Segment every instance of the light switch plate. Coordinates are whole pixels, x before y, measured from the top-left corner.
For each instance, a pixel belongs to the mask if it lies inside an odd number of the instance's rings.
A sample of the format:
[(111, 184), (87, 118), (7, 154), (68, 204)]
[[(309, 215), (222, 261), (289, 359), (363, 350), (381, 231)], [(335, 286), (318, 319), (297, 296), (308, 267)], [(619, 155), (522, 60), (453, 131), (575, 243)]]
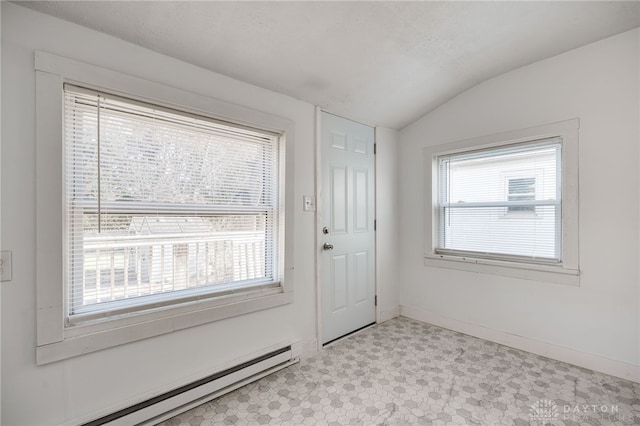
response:
[(306, 211), (314, 211), (316, 210), (315, 199), (313, 196), (312, 196), (307, 195), (303, 196), (303, 210)]
[(0, 251), (0, 281), (12, 281), (12, 251)]

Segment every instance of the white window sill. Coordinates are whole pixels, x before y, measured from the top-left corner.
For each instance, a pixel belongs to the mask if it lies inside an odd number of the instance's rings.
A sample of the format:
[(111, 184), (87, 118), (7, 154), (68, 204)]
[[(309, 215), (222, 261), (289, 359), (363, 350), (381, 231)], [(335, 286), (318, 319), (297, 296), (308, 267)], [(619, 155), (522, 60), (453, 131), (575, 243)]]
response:
[[(250, 292), (237, 294), (229, 300), (222, 298), (214, 299), (202, 306), (196, 302), (145, 313), (137, 316), (130, 316), (117, 319), (90, 324), (68, 327), (64, 332), (64, 339), (58, 342), (37, 346), (37, 364), (42, 365), (79, 355), (148, 338), (207, 323), (253, 312), (292, 303), (293, 299), (293, 291), (286, 292), (279, 288), (263, 292), (263, 295), (256, 297), (256, 292)], [(140, 321), (142, 316), (145, 321)]]
[(429, 254), (425, 254), (424, 259), (424, 265), (426, 266), (458, 270), (463, 271), (510, 277), (529, 280), (576, 286), (580, 286), (580, 277), (579, 270), (561, 266), (521, 263), (506, 261), (453, 256), (449, 255)]

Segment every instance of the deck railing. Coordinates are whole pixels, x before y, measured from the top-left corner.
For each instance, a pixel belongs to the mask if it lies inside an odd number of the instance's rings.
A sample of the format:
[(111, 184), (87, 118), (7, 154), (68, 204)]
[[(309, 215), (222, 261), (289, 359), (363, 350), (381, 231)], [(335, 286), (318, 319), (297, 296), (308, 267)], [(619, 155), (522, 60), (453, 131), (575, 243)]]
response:
[(74, 285), (74, 298), (81, 297), (84, 306), (108, 301), (201, 287), (220, 285), (236, 281), (257, 279), (265, 277), (265, 233), (252, 231), (208, 234), (183, 234), (151, 236), (91, 237), (84, 240), (82, 259), (82, 282)]

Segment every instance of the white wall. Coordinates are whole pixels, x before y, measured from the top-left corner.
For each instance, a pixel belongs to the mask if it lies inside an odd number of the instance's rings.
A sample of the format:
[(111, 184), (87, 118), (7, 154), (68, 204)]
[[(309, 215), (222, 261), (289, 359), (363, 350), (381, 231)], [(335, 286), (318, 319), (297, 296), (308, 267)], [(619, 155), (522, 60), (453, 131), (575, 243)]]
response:
[[(212, 73), (105, 35), (10, 4), (2, 2), (2, 227), (2, 249), (13, 250), (13, 281), (2, 283), (2, 425), (56, 424), (132, 403), (137, 399), (219, 370), (221, 366), (234, 365), (234, 360), (278, 343), (294, 341), (313, 342), (316, 331), (314, 255), (314, 214), (302, 212), (302, 194), (314, 194), (315, 142), (314, 123), (315, 111), (312, 105)], [(294, 303), (145, 340), (38, 367), (35, 361), (36, 330), (35, 257), (35, 92), (34, 53), (36, 49), (56, 54), (288, 118), (295, 122), (295, 160)]]
[[(2, 9), (0, 6), (0, 80), (1, 82), (2, 56), (2, 36), (1, 31), (2, 13)], [(1, 311), (2, 313), (1, 294), (1, 290), (0, 292), (0, 329), (1, 331), (2, 318)], [(0, 196), (0, 224), (2, 223), (2, 201)], [(1, 366), (2, 352), (2, 343), (0, 338), (0, 364)], [(2, 230), (0, 226), (0, 249), (2, 249)], [(1, 135), (0, 138), (0, 166), (2, 161), (1, 150)], [(1, 425), (2, 413), (2, 404), (0, 404), (0, 423)], [(1, 124), (1, 105), (0, 108), (0, 136), (2, 127)], [(2, 386), (0, 386), (0, 401), (2, 401)], [(0, 367), (0, 385), (2, 382), (2, 372)], [(2, 181), (0, 172), (0, 195), (1, 193), (1, 183)], [(1, 85), (0, 83), (0, 100), (1, 98)], [(1, 172), (1, 165), (0, 170)]]
[[(612, 360), (637, 372), (640, 365), (639, 246), (639, 29), (622, 34), (510, 72), (478, 85), (445, 104), (401, 132), (400, 143), (400, 196), (402, 305), (416, 316), (441, 319), (452, 324), (474, 324), (475, 329), (501, 332), (591, 355), (603, 360)], [(580, 204), (580, 255), (581, 285), (576, 287), (423, 266), (423, 174), (422, 153), (423, 147), (569, 119), (580, 118), (579, 142)]]
[(375, 135), (377, 148), (376, 161), (376, 212), (377, 230), (376, 234), (377, 284), (378, 305), (377, 310), (377, 321), (382, 322), (395, 317), (399, 315), (399, 249), (398, 195), (398, 149), (399, 131), (377, 127)]

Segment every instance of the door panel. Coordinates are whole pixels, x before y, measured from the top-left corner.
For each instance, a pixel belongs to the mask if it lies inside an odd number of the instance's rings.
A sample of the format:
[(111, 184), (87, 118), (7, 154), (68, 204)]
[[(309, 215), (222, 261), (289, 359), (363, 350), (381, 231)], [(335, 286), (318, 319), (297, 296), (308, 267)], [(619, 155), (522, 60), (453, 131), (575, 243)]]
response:
[(365, 251), (354, 253), (354, 259), (355, 263), (354, 268), (355, 275), (354, 280), (356, 292), (356, 304), (365, 303), (367, 300), (367, 296), (368, 282), (370, 278), (368, 275), (368, 261), (369, 253)]
[(368, 231), (368, 210), (369, 206), (368, 199), (368, 171), (361, 169), (354, 169), (354, 206), (353, 204), (354, 211), (354, 232), (364, 232)]
[(347, 308), (347, 264), (345, 255), (331, 256), (331, 268), (332, 302), (331, 313), (335, 313)]
[(344, 234), (348, 231), (346, 227), (347, 221), (347, 167), (333, 167), (332, 169), (332, 174), (331, 179), (332, 185), (330, 189), (331, 193), (331, 201), (330, 205), (331, 215), (331, 229), (334, 235), (337, 234)]
[(332, 143), (331, 147), (334, 149), (342, 150), (346, 150), (346, 135), (342, 133), (335, 132), (331, 132)]
[(322, 288), (323, 344), (375, 322), (375, 238), (373, 222), (374, 218), (374, 128), (323, 112), (321, 118), (322, 190), (322, 226), (327, 228), (328, 232), (321, 235), (320, 241), (322, 253), (321, 269)]
[(368, 151), (369, 145), (367, 140), (355, 137), (354, 138), (354, 151), (355, 153), (367, 155)]

